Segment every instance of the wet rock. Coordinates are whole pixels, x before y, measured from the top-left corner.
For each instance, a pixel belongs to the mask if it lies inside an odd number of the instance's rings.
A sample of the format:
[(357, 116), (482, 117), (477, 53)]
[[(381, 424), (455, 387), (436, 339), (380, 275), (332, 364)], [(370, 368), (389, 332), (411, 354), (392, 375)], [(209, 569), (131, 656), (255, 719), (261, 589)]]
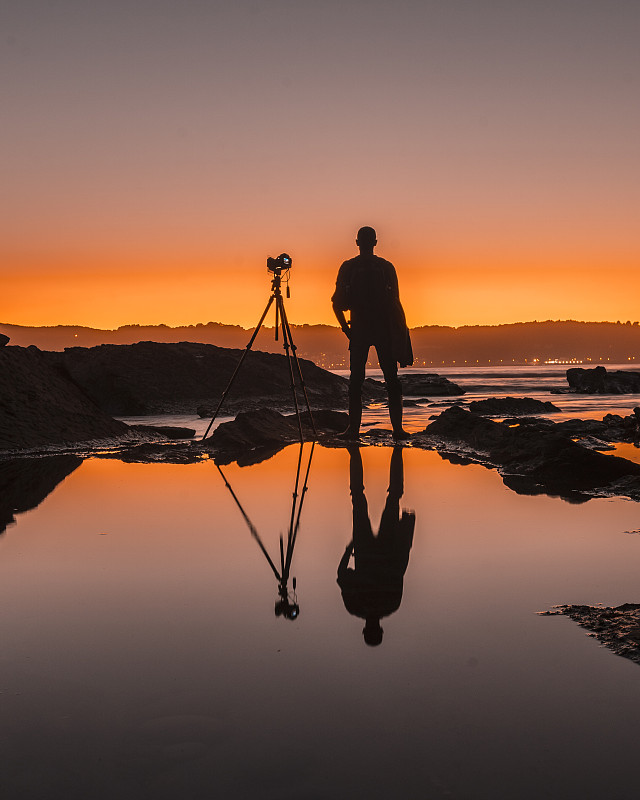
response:
[(592, 369), (572, 368), (567, 370), (566, 375), (570, 391), (583, 394), (640, 394), (640, 373), (622, 370), (610, 372), (603, 366), (598, 366)]
[(199, 462), (202, 457), (202, 451), (192, 446), (193, 442), (182, 442), (178, 443), (170, 442), (161, 443), (153, 442), (144, 442), (109, 452), (100, 452), (95, 455), (100, 458), (113, 459), (127, 463), (158, 463), (189, 464)]
[[(300, 441), (297, 415), (284, 415), (270, 408), (262, 408), (257, 410), (239, 413), (234, 420), (220, 424), (209, 438), (201, 445), (203, 449), (214, 449), (216, 461), (220, 463), (227, 463), (237, 460), (240, 464), (255, 463), (255, 457), (262, 461), (267, 452), (270, 456), (289, 444)], [(348, 414), (327, 410), (320, 410), (313, 413), (313, 419), (318, 432), (334, 434), (346, 429), (348, 422)], [(308, 442), (314, 437), (308, 412), (301, 414), (303, 435)], [(254, 453), (248, 462), (247, 458), (249, 453)]]
[(555, 431), (570, 438), (579, 440), (593, 449), (612, 449), (606, 445), (615, 442), (624, 442), (631, 443), (638, 442), (640, 435), (640, 420), (639, 415), (635, 413), (624, 417), (616, 414), (606, 414), (602, 420), (583, 419), (572, 419), (555, 422), (548, 419), (537, 417), (508, 417), (503, 420), (505, 424), (542, 431)]
[(553, 429), (539, 429), (533, 426), (514, 426), (489, 420), (457, 407), (453, 407), (444, 411), (420, 434), (413, 435), (413, 445), (427, 445), (430, 439), (438, 449), (449, 449), (452, 444), (461, 446), (464, 455), (474, 454), (477, 461), (498, 468), (503, 476), (517, 476), (521, 488), (527, 483), (534, 494), (537, 487), (546, 493), (564, 496), (578, 492), (595, 494), (613, 492), (640, 499), (640, 465), (622, 458), (597, 452), (581, 445)]
[(588, 420), (572, 419), (557, 423), (557, 429), (562, 433), (575, 438), (586, 439), (590, 437), (595, 437), (605, 442), (637, 442), (640, 436), (640, 419), (635, 409), (633, 414), (624, 417), (616, 414), (606, 414), (602, 420)]
[(156, 426), (138, 424), (130, 426), (131, 430), (143, 433), (157, 434), (168, 439), (189, 439), (194, 437), (196, 433), (195, 429), (186, 427), (174, 426)]
[(404, 374), (400, 376), (400, 380), (404, 396), (453, 396), (465, 394), (465, 390), (455, 383), (442, 376), (432, 373), (420, 373), (416, 374)]
[(387, 395), (384, 382), (371, 378), (366, 378), (363, 383), (362, 392), (362, 398), (364, 403), (382, 401), (386, 401)]
[(514, 417), (561, 412), (560, 408), (548, 401), (542, 401), (532, 398), (517, 398), (511, 397), (495, 398), (469, 402), (468, 408), (472, 413), (488, 416)]
[(550, 611), (540, 613), (545, 616), (566, 615), (591, 633), (594, 637), (610, 650), (618, 655), (628, 658), (636, 663), (640, 663), (640, 604), (626, 603), (616, 607), (577, 605), (569, 605), (559, 606)]

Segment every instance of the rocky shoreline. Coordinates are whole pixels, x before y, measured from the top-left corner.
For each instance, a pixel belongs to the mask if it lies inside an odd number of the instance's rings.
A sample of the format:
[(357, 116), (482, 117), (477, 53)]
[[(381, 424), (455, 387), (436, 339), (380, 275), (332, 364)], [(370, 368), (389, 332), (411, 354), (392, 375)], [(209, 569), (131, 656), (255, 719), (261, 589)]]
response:
[[(144, 342), (134, 345), (105, 345), (94, 348), (71, 348), (62, 353), (41, 352), (35, 348), (1, 347), (0, 354), (0, 458), (8, 459), (31, 454), (65, 453), (96, 454), (128, 460), (190, 462), (213, 455), (219, 462), (253, 463), (300, 439), (297, 418), (291, 414), (292, 402), (288, 365), (284, 356), (250, 351), (224, 412), (238, 413), (234, 420), (220, 424), (206, 441), (192, 441), (194, 429), (124, 424), (110, 416), (183, 411), (210, 416), (243, 352), (194, 343), (166, 344)], [(470, 402), (454, 400), (421, 431), (412, 435), (404, 445), (436, 451), (459, 464), (476, 463), (498, 471), (509, 489), (526, 494), (547, 493), (580, 502), (596, 497), (620, 495), (640, 501), (640, 464), (604, 453), (616, 442), (640, 442), (640, 407), (627, 417), (608, 413), (602, 420), (565, 420), (557, 423), (538, 415), (560, 411), (554, 404), (529, 398), (503, 397)], [(320, 443), (338, 448), (347, 444), (336, 435), (346, 427), (347, 380), (304, 360), (300, 361)], [(441, 376), (428, 373), (401, 376), (408, 402), (431, 402), (421, 395), (456, 397), (465, 391)], [(393, 444), (391, 432), (377, 429), (362, 434), (361, 444)], [(364, 402), (385, 402), (384, 383), (368, 379)], [(314, 437), (306, 412), (302, 421), (305, 440)]]

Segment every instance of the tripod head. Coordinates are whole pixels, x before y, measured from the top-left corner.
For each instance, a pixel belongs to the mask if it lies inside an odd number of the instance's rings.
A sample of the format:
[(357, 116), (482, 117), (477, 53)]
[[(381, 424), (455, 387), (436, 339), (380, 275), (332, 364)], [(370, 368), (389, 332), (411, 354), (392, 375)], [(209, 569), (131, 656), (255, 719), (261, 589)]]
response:
[(289, 273), (292, 266), (292, 258), (286, 253), (282, 253), (277, 258), (267, 257), (267, 270), (273, 274), (272, 285), (272, 292), (279, 293), (282, 278), (286, 281), (287, 285), (286, 295), (290, 298), (289, 284), (288, 286), (289, 277)]

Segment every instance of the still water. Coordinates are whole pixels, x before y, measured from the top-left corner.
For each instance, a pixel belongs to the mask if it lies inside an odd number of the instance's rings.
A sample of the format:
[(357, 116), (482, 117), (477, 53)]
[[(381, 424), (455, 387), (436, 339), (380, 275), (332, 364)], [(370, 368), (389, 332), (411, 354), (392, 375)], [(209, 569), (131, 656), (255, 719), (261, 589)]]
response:
[[(279, 568), (279, 534), (287, 538), (299, 448), (292, 445), (269, 460), (249, 467), (225, 466), (224, 479), (211, 460), (192, 465), (136, 464), (93, 458), (82, 461), (37, 507), (18, 515), (0, 539), (0, 675), (2, 796), (9, 798), (173, 799), (424, 798), (466, 800), (505, 798), (576, 800), (637, 798), (637, 742), (640, 714), (640, 667), (602, 648), (570, 619), (536, 615), (556, 604), (640, 602), (640, 546), (638, 505), (624, 500), (594, 500), (576, 506), (556, 498), (520, 496), (505, 488), (498, 474), (478, 466), (454, 466), (435, 453), (408, 448), (396, 450), (393, 483), (405, 478), (399, 508), (415, 512), (415, 527), (398, 608), (382, 619), (383, 639), (376, 647), (364, 643), (364, 620), (348, 611), (337, 581), (338, 566), (352, 538), (354, 516), (349, 487), (359, 469), (358, 451), (315, 447), (291, 565), (289, 591), (296, 578), (297, 619), (275, 615), (279, 584), (264, 552)], [(376, 533), (387, 498), (393, 447), (361, 448), (367, 514)]]

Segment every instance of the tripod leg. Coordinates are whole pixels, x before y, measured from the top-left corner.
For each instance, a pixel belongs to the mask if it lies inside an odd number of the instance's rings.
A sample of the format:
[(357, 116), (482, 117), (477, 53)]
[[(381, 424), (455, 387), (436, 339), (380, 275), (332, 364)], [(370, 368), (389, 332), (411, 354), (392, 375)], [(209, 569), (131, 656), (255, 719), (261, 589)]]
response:
[(253, 344), (272, 304), (275, 296), (272, 294), (259, 321), (249, 342), (246, 346), (245, 350), (236, 367), (224, 391), (217, 407), (204, 435), (201, 441), (206, 439), (213, 424), (240, 369), (242, 364)]
[(225, 476), (219, 465), (215, 464), (216, 467), (232, 497), (240, 511), (253, 537), (257, 542), (261, 550), (273, 572), (277, 580), (281, 581), (282, 579), (273, 561), (269, 555), (262, 541), (256, 528), (251, 521), (240, 502), (238, 498)]
[(300, 413), (295, 387), (294, 372), (293, 373), (292, 356), (290, 350), (290, 341), (287, 333), (286, 318), (282, 296), (278, 293), (276, 308), (280, 315), (280, 319), (284, 341), (283, 346), (285, 348), (289, 370), (291, 388), (299, 430), (300, 442), (304, 444), (304, 438)]
[(304, 397), (306, 406), (308, 411), (314, 436), (318, 436), (305, 385), (296, 351), (297, 349), (294, 343), (284, 305), (284, 301), (281, 298), (281, 311), (283, 331), (291, 346), (292, 354), (300, 384)]
[[(308, 481), (315, 445), (315, 440), (311, 445), (304, 482), (299, 499), (295, 524), (292, 523), (287, 550), (287, 558), (283, 575), (289, 576), (293, 552), (295, 545), (300, 524), (302, 508), (308, 487)], [(299, 472), (296, 479), (296, 488), (294, 492), (294, 511), (299, 476)], [(298, 469), (299, 470), (302, 457), (302, 444), (301, 446)]]

